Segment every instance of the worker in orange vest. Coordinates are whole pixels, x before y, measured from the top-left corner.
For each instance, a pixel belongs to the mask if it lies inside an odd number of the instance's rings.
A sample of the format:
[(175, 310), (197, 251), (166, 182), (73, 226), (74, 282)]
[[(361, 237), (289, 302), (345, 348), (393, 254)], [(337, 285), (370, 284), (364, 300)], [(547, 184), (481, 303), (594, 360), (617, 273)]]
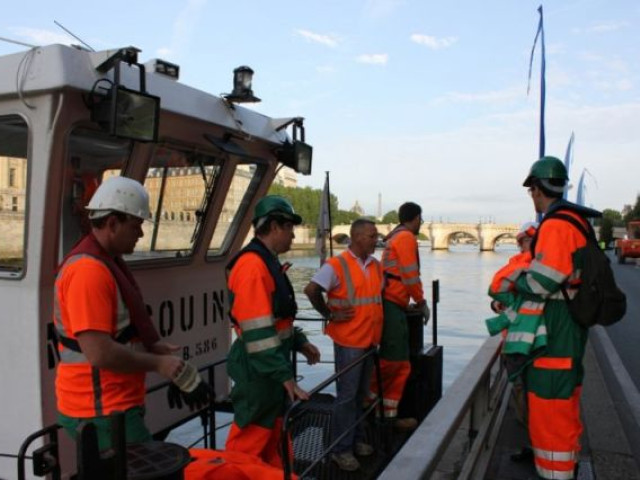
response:
[[(494, 275), (489, 288), (489, 294), (492, 298), (490, 307), (498, 316), (485, 320), (489, 334), (494, 335), (501, 333), (504, 339), (508, 339), (508, 326), (518, 318), (518, 312), (522, 307), (522, 301), (515, 292), (515, 282), (518, 277), (529, 268), (532, 259), (531, 252), (531, 242), (538, 228), (538, 222), (526, 222), (521, 227), (516, 236), (516, 241), (519, 249), (518, 253), (509, 258), (508, 263), (497, 271)], [(524, 386), (520, 371), (524, 362), (512, 363), (514, 356), (503, 355), (512, 384), (512, 396), (514, 400), (516, 417), (522, 424), (526, 425), (526, 400)], [(526, 446), (519, 453), (512, 455), (511, 459), (517, 462), (533, 459), (533, 451)]]
[(151, 435), (144, 423), (145, 372), (155, 372), (172, 381), (181, 392), (176, 399), (198, 409), (209, 401), (210, 389), (193, 366), (172, 354), (180, 348), (162, 341), (151, 322), (138, 287), (121, 255), (133, 253), (137, 241), (142, 235), (142, 222), (150, 218), (148, 194), (139, 182), (125, 177), (110, 177), (98, 187), (88, 205), (91, 232), (80, 241), (65, 258), (59, 267), (55, 283), (54, 306), (54, 322), (59, 343), (60, 362), (56, 374), (56, 392), (59, 424), (75, 439), (80, 422), (89, 421), (96, 425), (99, 447), (102, 451), (111, 446), (109, 415), (115, 411), (124, 411), (127, 442), (133, 443), (151, 440)]
[[(326, 332), (334, 342), (336, 370), (341, 371), (380, 343), (383, 316), (381, 292), (383, 283), (381, 264), (373, 256), (378, 236), (375, 224), (367, 219), (357, 219), (350, 227), (351, 244), (344, 252), (331, 258), (318, 270), (304, 290), (314, 308), (328, 321)], [(349, 429), (359, 418), (368, 389), (374, 360), (370, 356), (339, 378), (332, 420), (332, 438), (336, 439)], [(354, 455), (367, 456), (374, 454), (374, 448), (365, 441), (363, 424), (359, 423), (355, 429), (351, 429), (334, 447), (331, 457), (341, 470), (354, 471), (360, 469), (360, 463)], [(328, 298), (325, 302), (323, 295), (324, 291)]]
[[(429, 313), (420, 276), (420, 266), (417, 237), (422, 221), (422, 208), (414, 202), (406, 202), (400, 206), (398, 213), (400, 224), (385, 237), (385, 248), (382, 255), (382, 264), (385, 281), (383, 296), (384, 320), (380, 352), (380, 361), (383, 397), (383, 405), (384, 417), (393, 419), (395, 428), (402, 430), (411, 430), (417, 427), (417, 420), (413, 418), (397, 418), (398, 408), (411, 368), (409, 353), (409, 333), (406, 312), (408, 308), (425, 312), (428, 321)], [(378, 396), (378, 385), (376, 376), (372, 376), (368, 401), (370, 402)], [(416, 303), (410, 306), (411, 298)]]
[[(558, 218), (551, 218), (541, 224), (532, 243), (532, 260), (528, 270), (517, 278), (514, 291), (536, 302), (544, 302), (544, 317), (547, 333), (547, 344), (542, 354), (534, 359), (524, 372), (529, 412), (529, 431), (537, 473), (543, 479), (574, 479), (580, 449), (579, 439), (583, 429), (579, 411), (580, 395), (584, 372), (582, 363), (588, 334), (587, 330), (573, 320), (560, 288), (565, 284), (570, 297), (576, 294), (574, 286), (580, 281), (583, 252), (587, 242), (584, 236), (571, 222)], [(587, 218), (601, 216), (600, 212), (562, 200), (569, 178), (564, 164), (558, 158), (546, 156), (534, 162), (523, 184), (529, 190), (536, 212), (547, 215), (558, 212), (571, 216), (587, 228)]]
[(230, 350), (227, 363), (227, 370), (234, 383), (231, 394), (234, 410), (234, 419), (226, 443), (226, 450), (243, 452), (254, 456), (271, 465), (282, 468), (281, 445), (281, 431), (285, 400), (308, 399), (308, 395), (295, 381), (291, 359), (291, 350), (300, 351), (311, 365), (320, 360), (320, 352), (293, 323), (297, 308), (293, 289), (286, 273), (286, 267), (281, 264), (277, 256), (289, 250), (294, 236), (294, 226), (303, 222), (287, 199), (273, 194), (261, 198), (255, 208), (253, 219), (255, 237), (227, 266), (230, 315), (237, 337)]

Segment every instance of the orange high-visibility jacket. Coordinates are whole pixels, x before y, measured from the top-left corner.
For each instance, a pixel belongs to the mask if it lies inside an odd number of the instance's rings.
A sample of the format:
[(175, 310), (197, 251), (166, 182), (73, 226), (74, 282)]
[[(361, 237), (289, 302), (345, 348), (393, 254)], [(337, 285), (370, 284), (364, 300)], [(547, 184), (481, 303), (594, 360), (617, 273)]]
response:
[[(130, 325), (129, 313), (119, 291), (115, 280), (108, 268), (104, 263), (94, 257), (86, 255), (77, 255), (68, 259), (59, 272), (55, 283), (54, 306), (54, 323), (59, 337), (75, 340), (78, 333), (89, 330), (107, 333), (115, 338)], [(92, 367), (83, 353), (59, 344), (60, 362), (57, 369), (56, 380), (56, 393), (59, 412), (70, 417), (83, 418), (108, 415), (116, 410), (123, 411), (136, 406), (144, 405), (145, 389), (144, 383), (145, 373), (121, 373)], [(142, 345), (136, 339), (122, 344), (139, 347)]]
[(384, 298), (395, 303), (404, 308), (408, 307), (411, 297), (417, 303), (424, 299), (423, 287), (420, 277), (420, 271), (417, 241), (415, 235), (404, 226), (399, 226), (387, 238), (386, 246), (382, 256), (382, 264), (386, 281), (384, 292)]
[(379, 261), (372, 257), (364, 272), (356, 258), (348, 249), (342, 253), (327, 260), (333, 269), (339, 281), (338, 286), (328, 292), (328, 306), (333, 311), (339, 311), (344, 308), (353, 307), (355, 311), (355, 317), (349, 321), (332, 321), (327, 325), (326, 332), (336, 343), (342, 346), (356, 348), (367, 348), (372, 345), (378, 345), (381, 337), (383, 314), (381, 293), (383, 282), (382, 269)]

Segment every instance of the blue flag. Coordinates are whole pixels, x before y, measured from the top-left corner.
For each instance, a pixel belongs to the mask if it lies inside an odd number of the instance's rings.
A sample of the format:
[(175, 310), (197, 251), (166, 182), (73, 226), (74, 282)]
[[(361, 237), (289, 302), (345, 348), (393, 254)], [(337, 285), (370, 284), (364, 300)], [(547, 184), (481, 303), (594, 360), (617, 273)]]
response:
[[(575, 137), (574, 131), (573, 133), (572, 131), (565, 155), (564, 162), (565, 167), (568, 175), (570, 178), (570, 168), (573, 161), (573, 145)], [(565, 200), (567, 199), (568, 189), (565, 189), (563, 196)]]

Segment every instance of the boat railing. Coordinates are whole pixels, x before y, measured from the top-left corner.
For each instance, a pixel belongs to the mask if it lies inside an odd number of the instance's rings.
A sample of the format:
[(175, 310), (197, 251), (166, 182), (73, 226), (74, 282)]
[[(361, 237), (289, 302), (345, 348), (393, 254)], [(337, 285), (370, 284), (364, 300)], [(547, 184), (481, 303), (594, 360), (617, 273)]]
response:
[[(217, 426), (216, 415), (216, 411), (231, 412), (231, 408), (227, 399), (220, 402), (211, 402), (203, 409), (196, 411), (177, 422), (170, 425), (165, 429), (155, 434), (156, 438), (163, 438), (172, 430), (198, 417), (201, 419), (202, 431), (202, 435), (190, 443), (186, 448), (191, 448), (202, 442), (205, 448), (216, 449), (216, 432), (229, 426), (232, 422), (226, 422)], [(215, 368), (226, 364), (227, 358), (225, 358), (199, 367), (198, 371), (205, 374), (209, 385), (215, 386)], [(147, 395), (163, 389), (167, 389), (171, 384), (171, 382), (163, 382), (147, 389)]]
[[(500, 424), (505, 412), (510, 389), (507, 379), (506, 371), (500, 361), (501, 337), (491, 337), (486, 341), (454, 383), (447, 390), (445, 394), (387, 466), (378, 478), (382, 480), (396, 480), (400, 478), (424, 479), (429, 478), (437, 471), (460, 480), (478, 478), (483, 478), (496, 440)], [(457, 459), (450, 465), (449, 458)], [(465, 459), (461, 466), (459, 461), (462, 457)]]
[[(353, 430), (370, 416), (375, 409), (381, 409), (382, 397), (379, 356), (376, 348), (371, 348), (362, 356), (339, 371), (333, 374), (308, 392), (311, 401), (344, 375), (357, 366), (372, 358), (374, 363), (374, 371), (377, 376), (379, 389), (378, 395), (367, 408), (361, 411), (360, 415), (339, 437), (333, 438), (325, 448), (321, 440), (321, 451), (302, 472), (297, 473), (299, 478), (305, 478), (321, 464), (326, 462), (326, 459), (336, 445)], [(303, 421), (306, 416), (316, 414), (311, 411), (315, 402), (296, 399), (285, 411), (282, 424), (282, 441), (281, 448), (283, 461), (284, 479), (288, 480), (292, 479), (292, 454), (290, 440), (292, 431), (298, 422)], [(385, 442), (385, 436), (380, 434), (381, 441)]]
[[(26, 479), (26, 470), (25, 466), (26, 460), (31, 460), (33, 464), (33, 472), (35, 476), (42, 476), (49, 475), (52, 480), (61, 479), (61, 472), (59, 460), (59, 453), (58, 430), (62, 427), (58, 424), (52, 424), (32, 434), (25, 439), (15, 457), (17, 460), (18, 480)], [(222, 402), (223, 407), (217, 402), (211, 402), (206, 407), (189, 415), (154, 435), (155, 438), (163, 439), (172, 430), (200, 416), (202, 422), (203, 434), (186, 447), (190, 448), (202, 442), (205, 448), (216, 449), (215, 432), (228, 426), (231, 422), (220, 425), (216, 423), (216, 411), (231, 411), (223, 406), (227, 402)], [(215, 385), (215, 368), (222, 365), (228, 360), (224, 359), (201, 366), (198, 370), (206, 375), (210, 385)], [(168, 388), (171, 382), (164, 382), (146, 389), (148, 394)], [(46, 437), (42, 447), (35, 449), (30, 456), (29, 450), (34, 441), (42, 437)]]

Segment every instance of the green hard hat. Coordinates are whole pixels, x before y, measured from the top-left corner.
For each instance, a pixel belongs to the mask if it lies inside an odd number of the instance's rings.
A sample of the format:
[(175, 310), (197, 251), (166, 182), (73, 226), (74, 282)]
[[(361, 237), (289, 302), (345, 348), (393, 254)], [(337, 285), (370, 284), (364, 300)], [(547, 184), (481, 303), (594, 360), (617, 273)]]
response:
[(286, 198), (276, 195), (267, 195), (258, 201), (254, 211), (253, 222), (255, 226), (259, 219), (270, 215), (276, 217), (281, 217), (297, 225), (301, 224), (302, 220), (302, 217), (296, 214), (292, 205)]
[(555, 157), (549, 156), (544, 156), (532, 164), (530, 171), (522, 186), (530, 186), (534, 178), (543, 179), (558, 179), (568, 181), (568, 176), (566, 168), (562, 161)]

